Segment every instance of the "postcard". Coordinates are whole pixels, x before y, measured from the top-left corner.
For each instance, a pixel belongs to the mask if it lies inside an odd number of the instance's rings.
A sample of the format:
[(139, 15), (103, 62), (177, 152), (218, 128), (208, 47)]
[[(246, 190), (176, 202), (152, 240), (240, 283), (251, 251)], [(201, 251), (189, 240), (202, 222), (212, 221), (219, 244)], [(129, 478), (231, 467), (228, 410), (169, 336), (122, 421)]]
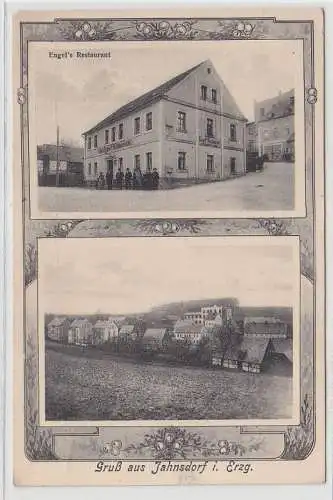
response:
[(12, 16), (14, 237), (14, 483), (27, 486), (60, 485), (296, 484), (324, 482), (326, 461), (325, 410), (325, 267), (323, 41), (323, 11), (299, 6), (294, 8), (184, 9), (62, 12), (19, 12)]

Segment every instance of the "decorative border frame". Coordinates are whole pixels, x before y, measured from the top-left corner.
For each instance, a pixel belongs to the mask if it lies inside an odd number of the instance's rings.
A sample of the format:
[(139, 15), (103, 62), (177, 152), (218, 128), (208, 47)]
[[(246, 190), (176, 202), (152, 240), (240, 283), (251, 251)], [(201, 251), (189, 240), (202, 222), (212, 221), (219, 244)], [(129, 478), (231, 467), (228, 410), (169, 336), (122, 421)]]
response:
[[(301, 244), (301, 273), (313, 285), (312, 352), (310, 371), (312, 377), (309, 392), (301, 388), (302, 400), (300, 425), (286, 428), (273, 428), (270, 432), (284, 434), (285, 447), (281, 455), (270, 460), (304, 460), (310, 455), (315, 443), (315, 312), (315, 301), (316, 293), (314, 241), (315, 237), (314, 150), (314, 105), (317, 100), (317, 91), (315, 87), (313, 21), (280, 21), (273, 17), (261, 18), (192, 18), (82, 19), (56, 19), (52, 22), (25, 22), (20, 25), (21, 62), (20, 67), (20, 86), (17, 92), (17, 101), (21, 108), (21, 148), (24, 222), (23, 233), (25, 253), (23, 263), (25, 280), (24, 301), (24, 325), (26, 329), (26, 291), (36, 278), (37, 266), (36, 236), (59, 237), (84, 236), (85, 232), (92, 231), (96, 237), (135, 235), (158, 235), (162, 237), (174, 237), (181, 234), (189, 234), (195, 236), (218, 236), (232, 234), (264, 234), (271, 236), (299, 235)], [(62, 221), (48, 220), (38, 221), (30, 219), (29, 201), (30, 195), (27, 140), (26, 135), (29, 123), (27, 104), (28, 83), (27, 78), (27, 47), (29, 41), (108, 41), (201, 40), (265, 40), (275, 35), (275, 39), (302, 39), (304, 47), (304, 61), (308, 66), (308, 78), (305, 82), (305, 109), (308, 122), (307, 128), (306, 147), (309, 153), (306, 158), (306, 195), (307, 217), (300, 219), (175, 219), (131, 220), (70, 220)], [(126, 462), (129, 453), (135, 458), (149, 455), (149, 460), (181, 460), (199, 457), (227, 460), (231, 457), (242, 457), (261, 448), (259, 442), (247, 448), (240, 443), (224, 439), (213, 441), (205, 438), (202, 431), (198, 432), (177, 427), (153, 429), (125, 448), (118, 438), (104, 444), (97, 452), (99, 457), (110, 459), (119, 457)], [(38, 368), (35, 347), (25, 332), (25, 454), (29, 461), (50, 461), (59, 460), (55, 453), (55, 439), (58, 433), (38, 425), (38, 413), (33, 395), (38, 379)], [(90, 429), (89, 435), (99, 436), (99, 429)], [(257, 429), (250, 432), (260, 435), (261, 430)], [(240, 428), (240, 434), (247, 432), (246, 428)], [(252, 456), (250, 460), (260, 460)]]

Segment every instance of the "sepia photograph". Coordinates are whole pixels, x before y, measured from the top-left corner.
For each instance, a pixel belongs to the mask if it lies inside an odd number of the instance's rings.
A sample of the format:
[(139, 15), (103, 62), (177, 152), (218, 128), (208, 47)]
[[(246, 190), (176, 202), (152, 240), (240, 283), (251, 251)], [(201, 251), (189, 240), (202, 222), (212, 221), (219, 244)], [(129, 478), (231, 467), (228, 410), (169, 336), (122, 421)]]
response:
[[(305, 215), (304, 116), (303, 106), (302, 44), (295, 40), (236, 40), (220, 42), (156, 42), (149, 44), (144, 42), (71, 44), (70, 49), (63, 43), (30, 43), (28, 72), (29, 88), (29, 133), (31, 200), (32, 217), (52, 218), (60, 214), (75, 214), (79, 217), (126, 217), (175, 215), (228, 216), (249, 217), (253, 214)], [(238, 27), (246, 32), (249, 27), (245, 25)]]
[(78, 239), (64, 240), (43, 239), (39, 241), (40, 267), (38, 284), (40, 309), (40, 341), (45, 362), (45, 419), (48, 423), (94, 421), (241, 421), (290, 420), (296, 415), (297, 399), (294, 391), (298, 376), (295, 348), (298, 320), (297, 238), (282, 238), (281, 243), (265, 237), (180, 238), (163, 240), (158, 238), (85, 239), (84, 246)]

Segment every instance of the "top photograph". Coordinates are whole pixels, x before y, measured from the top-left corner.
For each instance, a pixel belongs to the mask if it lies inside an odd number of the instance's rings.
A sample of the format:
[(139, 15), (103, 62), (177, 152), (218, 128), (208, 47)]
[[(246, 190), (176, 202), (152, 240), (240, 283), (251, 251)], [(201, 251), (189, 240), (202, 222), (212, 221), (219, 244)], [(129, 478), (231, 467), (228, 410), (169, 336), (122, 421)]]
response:
[[(72, 216), (78, 218), (203, 217), (229, 218), (305, 216), (305, 146), (304, 115), (303, 48), (301, 40), (259, 40), (238, 39), (221, 41), (87, 42), (28, 42), (28, 74), (29, 96), (28, 108), (30, 195), (30, 217), (48, 219)], [(89, 32), (90, 26), (87, 22), (81, 29), (82, 37)], [(241, 25), (237, 28), (245, 33), (251, 25)]]

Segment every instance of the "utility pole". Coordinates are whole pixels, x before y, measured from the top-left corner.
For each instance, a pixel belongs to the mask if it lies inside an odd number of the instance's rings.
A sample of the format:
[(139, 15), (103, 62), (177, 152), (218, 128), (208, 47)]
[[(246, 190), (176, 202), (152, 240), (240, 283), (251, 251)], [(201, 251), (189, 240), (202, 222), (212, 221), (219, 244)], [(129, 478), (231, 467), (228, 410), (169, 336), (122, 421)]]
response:
[(56, 185), (58, 188), (59, 184), (59, 127), (57, 124), (57, 135), (56, 152)]

